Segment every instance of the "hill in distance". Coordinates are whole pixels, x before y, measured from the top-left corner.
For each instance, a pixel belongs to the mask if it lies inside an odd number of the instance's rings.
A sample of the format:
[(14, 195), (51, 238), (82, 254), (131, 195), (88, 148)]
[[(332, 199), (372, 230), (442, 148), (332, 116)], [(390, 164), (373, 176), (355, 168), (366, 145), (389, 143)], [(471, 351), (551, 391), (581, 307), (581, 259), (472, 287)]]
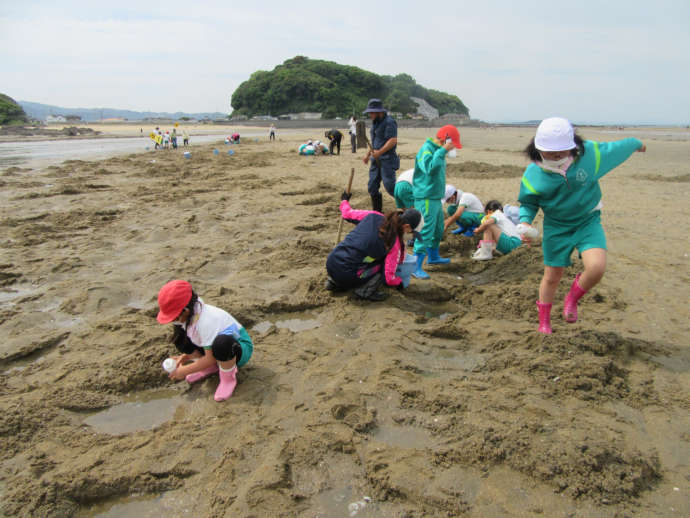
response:
[(352, 66), (341, 65), (334, 62), (310, 59), (303, 56), (297, 56), (275, 67), (272, 71), (256, 71), (234, 91), (231, 98), (232, 116), (244, 116), (249, 117), (265, 115), (278, 116), (289, 113), (312, 112), (321, 112), (324, 119), (361, 114), (370, 98), (378, 98), (382, 100), (386, 109), (392, 112), (399, 112), (404, 115), (417, 113), (419, 104), (413, 98), (424, 101), (437, 110), (440, 116), (452, 113), (468, 117), (470, 111), (457, 96), (424, 87), (416, 83), (415, 79), (406, 73), (393, 76), (380, 75)]
[(138, 121), (155, 118), (178, 120), (184, 117), (197, 120), (206, 119), (214, 119), (227, 118), (227, 114), (218, 112), (198, 113), (191, 113), (177, 112), (173, 113), (165, 112), (141, 112), (129, 110), (109, 108), (68, 108), (25, 101), (19, 101), (19, 104), (30, 117), (40, 120), (45, 120), (48, 115), (75, 115), (80, 117), (83, 122), (97, 122), (104, 119), (115, 118), (122, 118), (131, 121)]
[(11, 98), (4, 94), (0, 94), (0, 125), (5, 126), (7, 125), (26, 124), (28, 121), (27, 115), (19, 104)]

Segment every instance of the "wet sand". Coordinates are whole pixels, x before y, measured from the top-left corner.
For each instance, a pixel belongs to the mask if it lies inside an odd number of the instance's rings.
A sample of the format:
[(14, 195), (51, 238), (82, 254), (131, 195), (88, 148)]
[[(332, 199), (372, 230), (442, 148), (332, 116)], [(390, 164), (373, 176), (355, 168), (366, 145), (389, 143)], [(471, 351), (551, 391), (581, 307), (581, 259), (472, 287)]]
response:
[[(0, 388), (0, 512), (7, 516), (342, 516), (375, 517), (468, 516), (690, 516), (690, 408), (687, 208), (690, 154), (688, 130), (643, 129), (616, 132), (583, 129), (585, 138), (612, 140), (631, 134), (644, 140), (648, 148), (605, 177), (603, 219), (609, 244), (609, 266), (605, 279), (582, 300), (579, 323), (567, 326), (560, 317), (561, 303), (554, 304), (554, 336), (537, 335), (535, 299), (542, 268), (540, 247), (522, 248), (508, 256), (478, 264), (469, 259), (474, 239), (449, 235), (440, 249), (453, 263), (428, 269), (432, 277), (378, 304), (324, 291), (325, 258), (336, 242), (339, 197), (352, 166), (356, 169), (352, 206), (368, 209), (365, 165), (344, 146), (340, 157), (299, 157), (296, 147), (307, 138), (320, 138), (323, 130), (278, 136), (280, 140), (197, 146), (188, 160), (178, 152), (151, 152), (91, 161), (74, 160), (42, 169), (10, 168), (0, 173), (2, 218)], [(247, 327), (256, 345), (253, 358), (240, 372), (236, 393), (225, 403), (214, 403), (216, 376), (192, 386), (168, 381), (159, 364), (174, 351), (168, 328), (155, 323), (159, 286), (172, 278), (187, 278), (206, 301), (227, 309)], [(526, 128), (470, 129), (462, 130), (463, 149), (449, 165), (448, 181), (487, 200), (515, 203), (525, 159), (519, 152), (534, 131)], [(399, 136), (403, 170), (409, 167), (428, 130), (402, 129)], [(562, 301), (570, 281), (563, 281), (556, 301)], [(571, 279), (580, 265), (577, 260), (565, 277)]]

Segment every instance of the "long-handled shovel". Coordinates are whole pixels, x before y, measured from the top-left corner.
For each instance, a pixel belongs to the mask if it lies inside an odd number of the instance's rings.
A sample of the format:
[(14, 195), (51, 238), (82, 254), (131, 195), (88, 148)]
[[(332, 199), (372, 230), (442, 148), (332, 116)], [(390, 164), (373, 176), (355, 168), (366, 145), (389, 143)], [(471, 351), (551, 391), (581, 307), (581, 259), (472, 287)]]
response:
[[(346, 192), (349, 194), (351, 192), (351, 188), (355, 171), (355, 170), (354, 166), (351, 170), (351, 172)], [(340, 217), (336, 245), (340, 243), (340, 241), (342, 229), (343, 220), (341, 215)]]

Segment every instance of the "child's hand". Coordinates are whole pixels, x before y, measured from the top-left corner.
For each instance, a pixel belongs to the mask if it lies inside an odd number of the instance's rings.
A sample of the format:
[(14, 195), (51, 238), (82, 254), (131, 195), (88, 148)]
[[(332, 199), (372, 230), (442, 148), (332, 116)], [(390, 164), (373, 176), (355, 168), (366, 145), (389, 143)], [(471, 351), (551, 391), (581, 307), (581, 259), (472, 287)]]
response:
[(176, 367), (179, 367), (191, 361), (191, 356), (187, 354), (183, 354), (179, 356), (175, 356), (171, 357), (176, 361)]
[(170, 373), (168, 377), (172, 380), (179, 381), (185, 379), (185, 375), (180, 373), (180, 369), (176, 369), (176, 370)]
[(637, 151), (642, 153), (646, 152), (646, 145), (643, 144)]

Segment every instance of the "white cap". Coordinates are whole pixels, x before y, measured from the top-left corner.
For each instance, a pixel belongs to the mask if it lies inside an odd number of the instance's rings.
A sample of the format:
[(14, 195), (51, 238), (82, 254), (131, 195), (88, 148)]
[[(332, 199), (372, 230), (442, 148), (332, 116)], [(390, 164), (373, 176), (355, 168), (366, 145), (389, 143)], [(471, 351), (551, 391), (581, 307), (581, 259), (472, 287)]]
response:
[(446, 184), (445, 189), (445, 193), (442, 201), (445, 203), (457, 192), (457, 190), (454, 186), (450, 184)]
[(551, 117), (543, 120), (538, 127), (535, 136), (535, 146), (537, 150), (549, 152), (566, 151), (576, 148), (576, 144), (574, 140), (574, 130), (572, 124), (566, 119), (558, 117)]

